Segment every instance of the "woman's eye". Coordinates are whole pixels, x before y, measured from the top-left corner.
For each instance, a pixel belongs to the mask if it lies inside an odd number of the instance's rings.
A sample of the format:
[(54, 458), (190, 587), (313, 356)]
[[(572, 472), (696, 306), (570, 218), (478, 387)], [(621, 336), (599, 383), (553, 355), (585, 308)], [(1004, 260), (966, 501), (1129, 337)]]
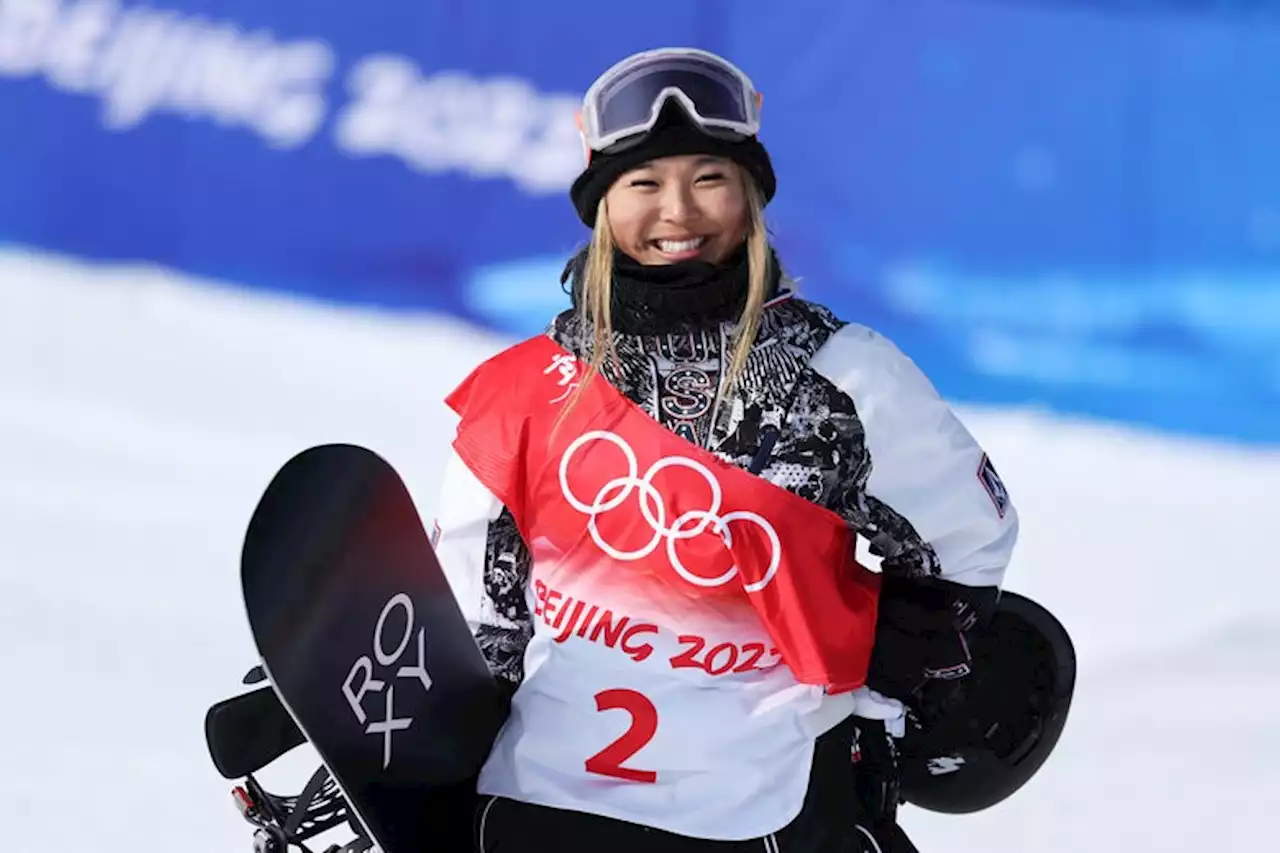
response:
[(710, 172), (709, 173), (705, 173), (699, 176), (697, 180), (700, 182), (712, 182), (722, 180), (726, 177), (723, 172)]
[(631, 181), (630, 185), (634, 187), (641, 187), (648, 188), (657, 186), (657, 182), (650, 179), (640, 179), (638, 178)]

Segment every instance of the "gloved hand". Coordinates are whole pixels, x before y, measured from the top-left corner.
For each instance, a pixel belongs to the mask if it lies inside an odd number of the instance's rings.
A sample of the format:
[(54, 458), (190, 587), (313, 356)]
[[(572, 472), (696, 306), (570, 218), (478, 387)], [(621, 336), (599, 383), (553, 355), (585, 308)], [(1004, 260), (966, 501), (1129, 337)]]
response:
[(994, 587), (969, 587), (934, 577), (904, 577), (885, 574), (882, 578), (875, 640), (867, 685), (878, 692), (901, 701), (909, 708), (919, 724), (926, 725), (944, 711), (949, 701), (972, 672), (973, 662), (971, 647), (994, 612), (999, 590)]

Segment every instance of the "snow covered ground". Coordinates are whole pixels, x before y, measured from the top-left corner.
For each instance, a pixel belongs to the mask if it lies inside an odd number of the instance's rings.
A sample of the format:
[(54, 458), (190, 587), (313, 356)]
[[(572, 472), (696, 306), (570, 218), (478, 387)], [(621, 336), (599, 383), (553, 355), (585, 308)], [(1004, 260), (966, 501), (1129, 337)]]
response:
[[(105, 268), (13, 250), (0, 251), (0, 669), (0, 819), (7, 851), (248, 853), (251, 837), (207, 757), (200, 726), (207, 705), (235, 692), (254, 655), (238, 595), (236, 566), (242, 532), (259, 494), (281, 462), (304, 446), (329, 441), (364, 443), (384, 454), (403, 471), (425, 518), (434, 512), (436, 476), (452, 426), (440, 399), (476, 362), (504, 342), (446, 320), (351, 310), (257, 295), (148, 268)], [(977, 816), (951, 817), (908, 810), (903, 820), (924, 853), (1262, 850), (1270, 846), (1280, 794), (1280, 555), (1280, 454), (1161, 437), (1029, 413), (963, 410), (966, 421), (992, 454), (1023, 515), (1023, 535), (1007, 585), (1046, 602), (1073, 631), (1082, 662), (1076, 702), (1061, 747), (1038, 778), (1010, 801)], [(266, 778), (297, 785), (314, 764), (301, 749)]]

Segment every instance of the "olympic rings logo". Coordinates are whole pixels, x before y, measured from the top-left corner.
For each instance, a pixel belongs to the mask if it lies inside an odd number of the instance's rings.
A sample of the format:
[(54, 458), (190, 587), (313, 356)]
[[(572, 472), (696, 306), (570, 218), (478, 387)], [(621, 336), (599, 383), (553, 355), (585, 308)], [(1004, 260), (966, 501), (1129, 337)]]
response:
[[(673, 569), (688, 582), (701, 587), (720, 587), (739, 574), (736, 563), (718, 577), (708, 578), (693, 574), (680, 560), (676, 552), (676, 542), (697, 537), (711, 527), (729, 547), (733, 545), (729, 524), (734, 521), (752, 522), (763, 530), (771, 545), (771, 558), (763, 579), (743, 586), (747, 592), (756, 592), (769, 585), (779, 567), (783, 550), (777, 532), (766, 519), (751, 511), (735, 511), (720, 515), (723, 490), (714, 476), (703, 464), (682, 456), (669, 456), (659, 459), (640, 478), (637, 457), (626, 441), (612, 432), (598, 430), (585, 433), (569, 445), (562, 457), (559, 468), (559, 480), (563, 495), (575, 510), (589, 516), (588, 529), (595, 544), (613, 559), (626, 562), (640, 560), (652, 554), (665, 538), (667, 557)], [(601, 486), (591, 503), (586, 503), (575, 496), (567, 481), (568, 466), (573, 455), (591, 441), (605, 441), (619, 448), (627, 460), (627, 474), (613, 479)], [(710, 486), (712, 497), (710, 509), (686, 511), (667, 526), (665, 501), (652, 482), (656, 473), (670, 467), (688, 468), (701, 476)], [(653, 536), (642, 548), (628, 551), (618, 549), (604, 539), (597, 525), (598, 516), (618, 507), (629, 498), (634, 489), (639, 491), (639, 505), (643, 517), (653, 531)]]

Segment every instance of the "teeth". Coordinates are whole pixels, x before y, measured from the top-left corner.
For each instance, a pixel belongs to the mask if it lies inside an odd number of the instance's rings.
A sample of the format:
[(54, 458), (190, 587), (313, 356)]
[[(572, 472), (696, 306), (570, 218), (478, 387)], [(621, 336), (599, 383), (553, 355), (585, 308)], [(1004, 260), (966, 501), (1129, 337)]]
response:
[(699, 237), (688, 240), (679, 241), (671, 240), (658, 240), (657, 243), (660, 250), (665, 253), (676, 254), (692, 251), (700, 247), (705, 241), (706, 237)]

